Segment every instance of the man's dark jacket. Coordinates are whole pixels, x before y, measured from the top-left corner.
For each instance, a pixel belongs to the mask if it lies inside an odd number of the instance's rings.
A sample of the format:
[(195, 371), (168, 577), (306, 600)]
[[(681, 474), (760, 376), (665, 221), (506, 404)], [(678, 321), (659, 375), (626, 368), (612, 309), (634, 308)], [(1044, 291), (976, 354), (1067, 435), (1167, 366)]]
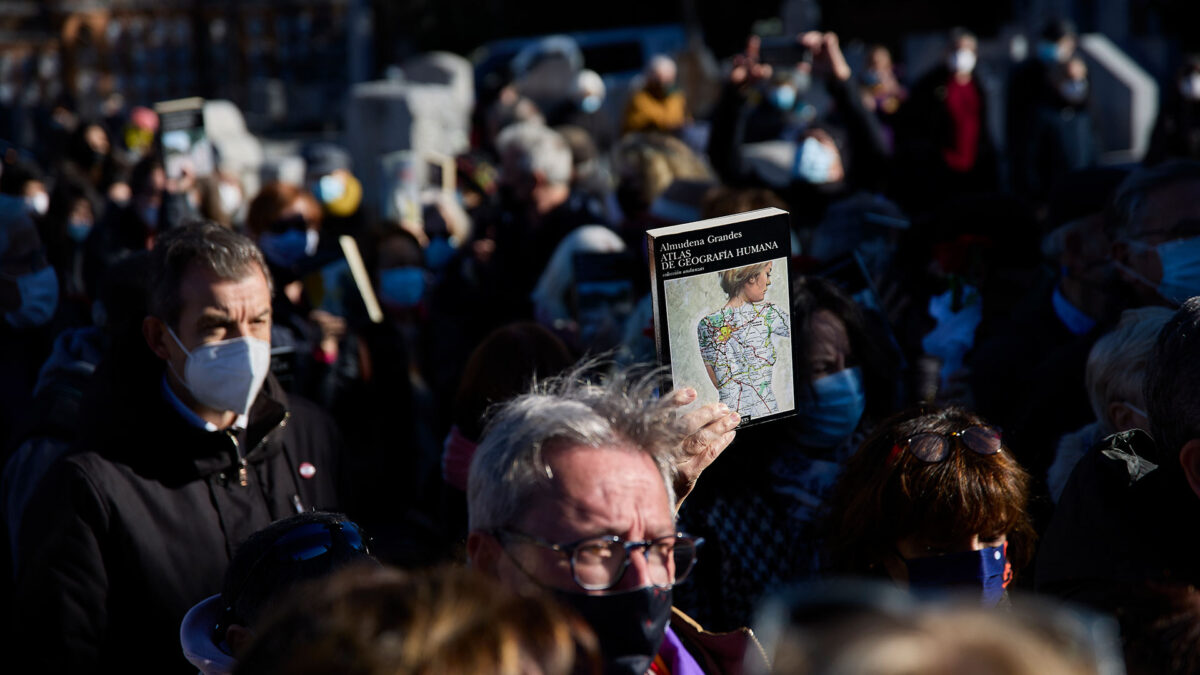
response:
[(1070, 477), (1039, 549), (1036, 572), (1037, 590), (1110, 610), (1119, 599), (1117, 593), (1144, 582), (1200, 584), (1200, 540), (1193, 533), (1194, 524), (1200, 521), (1200, 498), (1191, 490), (1177, 459), (1159, 450), (1150, 435), (1140, 429), (1110, 436), (1083, 458)]
[(271, 377), (251, 408), (247, 429), (236, 435), (246, 458), (245, 485), (241, 484), (233, 436), (227, 431), (208, 432), (189, 424), (164, 397), (161, 375), (141, 377), (139, 386), (122, 388), (129, 397), (111, 396), (97, 426), (82, 433), (78, 449), (57, 461), (33, 495), (22, 523), (17, 554), (15, 620), (17, 657), (34, 661), (18, 672), (195, 672), (181, 656), (179, 624), (192, 604), (221, 591), (224, 572), (237, 547), (254, 531), (303, 509), (336, 507), (338, 433), (329, 418), (309, 402), (286, 396)]

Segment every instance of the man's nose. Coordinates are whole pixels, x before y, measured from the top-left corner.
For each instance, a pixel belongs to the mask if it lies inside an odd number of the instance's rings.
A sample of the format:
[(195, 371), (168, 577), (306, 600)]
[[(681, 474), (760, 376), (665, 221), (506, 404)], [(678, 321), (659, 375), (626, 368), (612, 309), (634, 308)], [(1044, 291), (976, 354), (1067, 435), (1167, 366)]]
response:
[(248, 323), (238, 322), (227, 327), (225, 337), (225, 339), (233, 339), (253, 335), (251, 327)]
[(652, 586), (654, 582), (649, 563), (646, 556), (645, 549), (637, 549), (629, 553), (629, 563), (620, 581), (613, 590), (634, 590)]

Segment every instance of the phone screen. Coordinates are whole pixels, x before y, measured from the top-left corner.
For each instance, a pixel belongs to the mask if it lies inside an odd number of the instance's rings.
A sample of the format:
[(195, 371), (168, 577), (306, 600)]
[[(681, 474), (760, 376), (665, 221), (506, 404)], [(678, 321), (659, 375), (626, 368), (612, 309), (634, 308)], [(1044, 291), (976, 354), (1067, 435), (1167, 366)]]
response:
[(763, 37), (759, 49), (759, 61), (775, 66), (786, 66), (790, 67), (803, 62), (812, 63), (812, 55), (808, 48), (800, 44), (792, 37), (773, 37), (769, 38)]

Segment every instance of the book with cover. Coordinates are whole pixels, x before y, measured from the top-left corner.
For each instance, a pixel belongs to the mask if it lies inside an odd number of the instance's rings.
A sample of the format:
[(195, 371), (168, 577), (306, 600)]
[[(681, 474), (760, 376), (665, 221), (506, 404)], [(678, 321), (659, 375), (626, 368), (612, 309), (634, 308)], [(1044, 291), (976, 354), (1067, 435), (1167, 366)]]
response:
[(214, 168), (214, 152), (211, 143), (207, 137), (203, 113), (204, 99), (196, 97), (155, 103), (155, 109), (159, 116), (161, 133), (159, 139), (165, 174), (170, 178), (179, 178), (187, 167), (195, 178), (211, 175)]
[(788, 212), (770, 208), (647, 231), (656, 345), (660, 364), (669, 367), (669, 388), (693, 387), (700, 395), (692, 407), (720, 401), (739, 413), (745, 425), (789, 415), (795, 410), (793, 341), (791, 335), (792, 319), (789, 284), (790, 232)]

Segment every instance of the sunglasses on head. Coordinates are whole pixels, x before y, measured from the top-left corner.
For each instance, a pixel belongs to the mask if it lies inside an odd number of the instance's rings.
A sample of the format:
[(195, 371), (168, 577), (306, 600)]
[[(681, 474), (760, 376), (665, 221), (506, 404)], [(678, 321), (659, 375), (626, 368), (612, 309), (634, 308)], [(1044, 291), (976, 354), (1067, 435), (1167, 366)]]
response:
[(229, 626), (240, 621), (235, 608), (248, 583), (253, 579), (264, 561), (271, 560), (285, 564), (298, 563), (315, 559), (337, 552), (344, 555), (352, 550), (370, 556), (369, 541), (357, 524), (349, 521), (333, 522), (311, 522), (296, 527), (281, 535), (251, 565), (238, 588), (224, 607), (220, 621), (213, 628), (212, 640), (218, 644), (223, 642)]
[(889, 463), (894, 462), (902, 452), (908, 451), (920, 460), (927, 463), (937, 463), (946, 460), (955, 442), (980, 455), (993, 455), (999, 453), (1002, 448), (1001, 430), (983, 424), (970, 426), (960, 431), (948, 433), (922, 432), (894, 444), (889, 457)]

